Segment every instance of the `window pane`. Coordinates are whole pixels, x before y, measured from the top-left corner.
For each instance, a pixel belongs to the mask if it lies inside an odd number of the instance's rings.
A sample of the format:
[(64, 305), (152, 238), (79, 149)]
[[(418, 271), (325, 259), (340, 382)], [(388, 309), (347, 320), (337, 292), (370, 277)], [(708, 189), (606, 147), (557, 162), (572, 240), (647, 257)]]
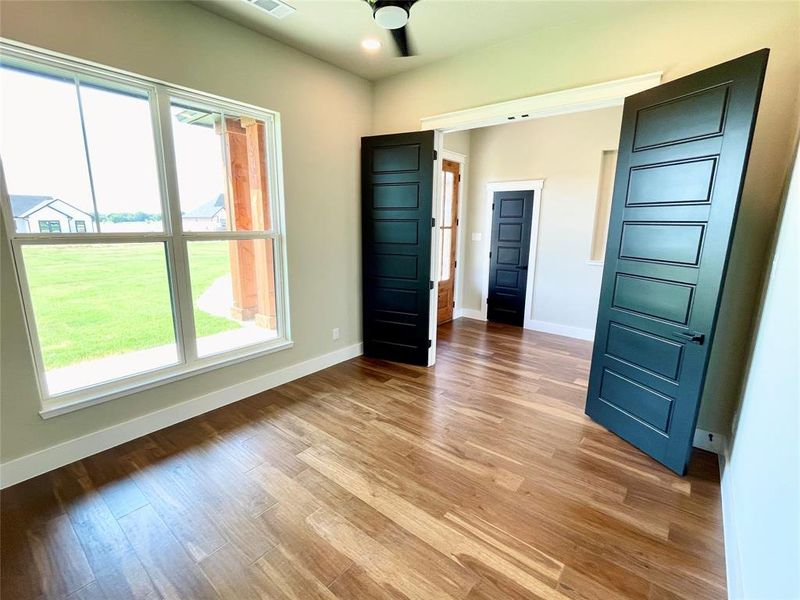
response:
[(164, 244), (160, 243), (130, 244), (23, 246), (23, 255), (49, 393), (57, 394), (174, 364), (178, 361)]
[(39, 223), (57, 221), (61, 232), (74, 231), (74, 220), (85, 220), (88, 229), (95, 230), (96, 226), (81, 126), (76, 87), (72, 79), (43, 75), (4, 66), (0, 70), (0, 147), (16, 230), (21, 233), (49, 233), (50, 229), (40, 230)]
[(269, 239), (252, 240), (188, 242), (188, 249), (198, 356), (207, 356), (270, 340), (277, 337), (277, 318), (273, 248), (273, 241)]
[(172, 120), (183, 226), (184, 231), (265, 231), (271, 228), (270, 213), (266, 126), (264, 121), (246, 117), (236, 117), (190, 107), (184, 104), (172, 102)]
[(449, 280), (451, 275), (451, 252), (452, 230), (448, 228), (441, 228), (442, 242), (441, 269), (441, 274), (440, 278), (443, 282)]
[(129, 93), (114, 91), (97, 86), (80, 83), (80, 93), (97, 209), (100, 216), (100, 228), (101, 232), (163, 231), (160, 191), (149, 99), (146, 93)]
[(453, 200), (454, 174), (449, 171), (444, 171), (443, 219), (443, 226), (448, 227), (452, 225), (453, 215)]

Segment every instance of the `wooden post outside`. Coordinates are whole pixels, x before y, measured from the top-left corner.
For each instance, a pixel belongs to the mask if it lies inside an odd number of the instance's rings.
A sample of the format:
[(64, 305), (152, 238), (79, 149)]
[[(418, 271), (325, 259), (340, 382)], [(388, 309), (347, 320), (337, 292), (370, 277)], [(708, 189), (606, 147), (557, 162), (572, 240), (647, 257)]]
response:
[[(252, 219), (252, 230), (269, 230), (271, 226), (269, 187), (266, 159), (267, 155), (265, 126), (263, 122), (248, 118), (241, 118), (241, 124), (246, 132), (247, 146), (250, 215)], [(274, 249), (272, 240), (259, 240), (254, 243), (254, 252), (257, 298), (256, 325), (270, 329), (277, 329), (277, 321), (274, 267)]]
[[(228, 226), (232, 230), (252, 230), (252, 217), (250, 209), (249, 194), (250, 187), (249, 174), (248, 145), (246, 133), (237, 119), (226, 118), (225, 125), (226, 144), (228, 151), (228, 156), (232, 198), (230, 193), (226, 193), (225, 203)], [(233, 300), (231, 315), (235, 320), (249, 320), (254, 318), (257, 312), (258, 295), (255, 277), (256, 265), (253, 240), (229, 241), (229, 252), (232, 284)]]

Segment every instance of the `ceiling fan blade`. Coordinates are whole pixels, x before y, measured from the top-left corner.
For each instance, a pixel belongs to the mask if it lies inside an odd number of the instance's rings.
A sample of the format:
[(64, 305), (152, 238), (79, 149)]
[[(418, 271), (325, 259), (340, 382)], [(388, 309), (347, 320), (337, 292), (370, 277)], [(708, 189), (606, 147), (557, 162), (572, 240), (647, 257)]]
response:
[(390, 32), (397, 48), (399, 54), (404, 57), (412, 56), (414, 54), (409, 42), (407, 32), (407, 27), (405, 26), (400, 28), (390, 30)]

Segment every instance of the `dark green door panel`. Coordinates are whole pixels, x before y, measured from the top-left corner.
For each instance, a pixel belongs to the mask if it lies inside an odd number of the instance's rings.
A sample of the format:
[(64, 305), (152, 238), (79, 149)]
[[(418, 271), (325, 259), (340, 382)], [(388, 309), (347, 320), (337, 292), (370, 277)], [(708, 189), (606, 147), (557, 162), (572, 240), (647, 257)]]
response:
[(626, 98), (624, 111), (586, 408), (586, 414), (682, 475), (688, 463), (714, 333), (768, 55), (765, 49)]
[(421, 365), (427, 365), (429, 343), (430, 273), (433, 164), (433, 131), (362, 138), (362, 228), (363, 316), (364, 355), (372, 357)]
[(489, 283), (489, 294), (487, 300), (487, 316), (488, 320), (522, 326), (524, 322), (524, 315), (534, 195), (533, 191), (515, 191), (511, 192), (494, 192), (493, 202)]

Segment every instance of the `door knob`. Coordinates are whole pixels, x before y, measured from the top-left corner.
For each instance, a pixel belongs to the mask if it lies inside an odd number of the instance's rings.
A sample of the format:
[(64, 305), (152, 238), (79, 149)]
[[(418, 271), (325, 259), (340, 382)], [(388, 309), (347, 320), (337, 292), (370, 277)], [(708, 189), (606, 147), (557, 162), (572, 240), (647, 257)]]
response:
[(687, 341), (701, 345), (704, 344), (705, 334), (697, 332), (681, 332), (677, 331), (672, 333), (673, 336), (683, 339)]

